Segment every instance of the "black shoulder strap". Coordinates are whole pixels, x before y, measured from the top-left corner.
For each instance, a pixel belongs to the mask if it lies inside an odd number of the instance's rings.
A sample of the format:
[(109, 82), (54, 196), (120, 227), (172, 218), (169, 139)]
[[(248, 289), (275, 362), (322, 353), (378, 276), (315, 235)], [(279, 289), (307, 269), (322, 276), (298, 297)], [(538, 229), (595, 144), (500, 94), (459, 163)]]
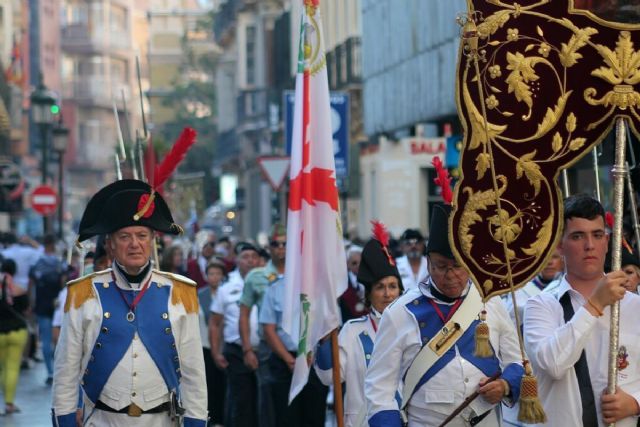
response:
[[(584, 348), (579, 359), (574, 366), (578, 382), (582, 405), (582, 419), (584, 427), (598, 427), (595, 399), (590, 379), (589, 371)], [(570, 294), (567, 290), (559, 301), (563, 309), (565, 324), (571, 320), (575, 313), (571, 301)]]

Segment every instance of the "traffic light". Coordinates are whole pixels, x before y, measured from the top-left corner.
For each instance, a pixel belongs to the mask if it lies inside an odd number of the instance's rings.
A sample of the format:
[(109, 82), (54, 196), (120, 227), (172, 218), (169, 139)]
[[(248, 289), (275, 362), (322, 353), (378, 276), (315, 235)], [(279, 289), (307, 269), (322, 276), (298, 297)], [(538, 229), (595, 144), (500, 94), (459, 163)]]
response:
[(57, 116), (60, 112), (60, 106), (56, 104), (54, 104), (50, 106), (50, 111), (53, 116)]

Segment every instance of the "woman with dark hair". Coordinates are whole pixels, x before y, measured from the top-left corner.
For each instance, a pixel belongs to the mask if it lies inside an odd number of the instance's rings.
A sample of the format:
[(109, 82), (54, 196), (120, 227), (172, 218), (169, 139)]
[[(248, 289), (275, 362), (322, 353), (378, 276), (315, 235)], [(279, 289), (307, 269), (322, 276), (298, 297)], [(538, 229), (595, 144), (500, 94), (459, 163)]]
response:
[[(349, 321), (343, 327), (339, 335), (340, 379), (347, 383), (344, 413), (345, 427), (360, 427), (366, 424), (366, 402), (364, 396), (364, 377), (371, 356), (379, 322), (385, 308), (401, 295), (404, 289), (395, 261), (388, 247), (389, 236), (383, 225), (378, 222), (373, 222), (373, 237), (364, 247), (356, 280), (365, 286), (365, 304), (369, 310), (369, 314)], [(332, 385), (332, 358), (330, 340), (326, 339), (318, 348), (316, 355), (316, 369), (318, 376), (325, 385)]]
[(0, 278), (1, 282), (0, 289), (0, 384), (2, 388), (5, 401), (5, 414), (11, 414), (20, 411), (14, 402), (18, 381), (23, 350), (28, 338), (27, 323), (23, 313), (29, 308), (28, 294), (16, 292), (16, 287), (13, 282), (13, 277), (16, 272), (16, 263), (10, 259), (5, 259), (2, 263), (0, 269)]
[(173, 245), (166, 249), (163, 253), (162, 259), (160, 262), (160, 270), (186, 276), (186, 271), (184, 267), (184, 253), (182, 247), (178, 245)]

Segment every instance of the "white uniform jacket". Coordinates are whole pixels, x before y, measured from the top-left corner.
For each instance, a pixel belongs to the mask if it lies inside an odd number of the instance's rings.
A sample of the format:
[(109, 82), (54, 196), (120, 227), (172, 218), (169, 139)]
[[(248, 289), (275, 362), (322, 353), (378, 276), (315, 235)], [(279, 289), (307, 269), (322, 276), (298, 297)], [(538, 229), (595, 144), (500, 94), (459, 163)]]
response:
[[(472, 355), (475, 348), (474, 333), (478, 320), (474, 321), (453, 347), (449, 350), (423, 375), (407, 405), (409, 426), (437, 426), (463, 402), (465, 398), (477, 390), (479, 381), (500, 371), (510, 387), (509, 403), (518, 399), (522, 373), (521, 358), (516, 331), (501, 300), (495, 298), (486, 303), (487, 321), (490, 331), (490, 342), (496, 355), (488, 358), (478, 358)], [(371, 427), (397, 427), (401, 425), (398, 403), (395, 398), (396, 389), (423, 344), (427, 342), (443, 327), (443, 323), (436, 313), (434, 303), (445, 316), (452, 305), (435, 299), (430, 292), (430, 282), (424, 282), (416, 289), (408, 291), (385, 310), (380, 323), (370, 364), (365, 379), (365, 393), (368, 403), (368, 420)], [(449, 426), (468, 426), (467, 419), (483, 415), (495, 407), (479, 396), (460, 415), (451, 422)], [(477, 426), (499, 426), (499, 411), (491, 411)]]
[(406, 255), (396, 259), (396, 265), (401, 278), (404, 289), (408, 290), (417, 288), (419, 283), (425, 280), (428, 275), (428, 262), (426, 257), (422, 256), (419, 270), (417, 274), (414, 274), (411, 266)]
[[(341, 381), (346, 383), (346, 390), (344, 414), (346, 427), (362, 427), (356, 424), (361, 411), (366, 411), (366, 401), (364, 397), (364, 386), (365, 374), (370, 361), (376, 335), (376, 329), (373, 322), (378, 322), (373, 313), (356, 319), (349, 320), (342, 328), (339, 335), (340, 375)], [(331, 346), (331, 341), (327, 340), (319, 346), (316, 355), (316, 372), (322, 383), (328, 386), (333, 385), (333, 376)], [(367, 421), (366, 416), (362, 419)]]
[[(185, 411), (184, 426), (205, 426), (207, 418), (207, 392), (203, 357), (198, 324), (198, 302), (195, 283), (184, 277), (151, 270), (140, 284), (131, 285), (117, 272), (107, 269), (69, 283), (59, 344), (56, 349), (53, 388), (53, 424), (60, 426), (75, 426), (75, 415), (81, 387), (85, 405), (85, 426), (171, 426), (167, 411), (146, 414), (136, 417), (94, 408), (98, 401), (114, 410), (121, 410), (135, 403), (143, 412), (168, 403), (171, 390), (176, 392)], [(149, 286), (135, 308), (133, 320), (128, 313), (132, 302), (147, 282)]]
[[(586, 302), (583, 296), (572, 288), (564, 276), (558, 287), (548, 288), (528, 301), (525, 309), (524, 332), (525, 345), (538, 381), (538, 393), (549, 421), (545, 425), (569, 427), (578, 427), (582, 425), (582, 406), (578, 382), (574, 366), (584, 349), (595, 400), (599, 426), (604, 426), (601, 410), (601, 396), (607, 385), (610, 324), (610, 307), (605, 308), (603, 316), (594, 318), (583, 306)], [(640, 402), (640, 335), (638, 331), (640, 323), (640, 299), (638, 295), (627, 292), (620, 303), (620, 311), (618, 361), (618, 386)], [(568, 291), (574, 314), (570, 321), (565, 324), (563, 307), (559, 301)], [(630, 417), (616, 422), (616, 427), (635, 427), (639, 417)]]

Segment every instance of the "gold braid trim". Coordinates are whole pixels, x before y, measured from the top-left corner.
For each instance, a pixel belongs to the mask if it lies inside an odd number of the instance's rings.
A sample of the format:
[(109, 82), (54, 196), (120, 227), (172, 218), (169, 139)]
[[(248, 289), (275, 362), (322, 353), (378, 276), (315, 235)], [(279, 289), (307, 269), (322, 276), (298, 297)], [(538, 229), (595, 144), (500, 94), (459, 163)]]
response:
[(68, 283), (68, 292), (64, 308), (64, 313), (68, 312), (72, 305), (76, 309), (83, 305), (87, 300), (96, 297), (92, 281), (94, 274), (92, 274)]
[(198, 313), (199, 309), (199, 305), (197, 295), (197, 291), (195, 287), (189, 284), (179, 281), (173, 280), (173, 286), (171, 296), (171, 303), (174, 305), (182, 304), (184, 306), (186, 313)]
[(146, 213), (155, 199), (155, 191), (152, 190), (151, 194), (150, 194), (148, 199), (141, 209), (133, 216), (133, 220), (137, 221), (146, 214)]

